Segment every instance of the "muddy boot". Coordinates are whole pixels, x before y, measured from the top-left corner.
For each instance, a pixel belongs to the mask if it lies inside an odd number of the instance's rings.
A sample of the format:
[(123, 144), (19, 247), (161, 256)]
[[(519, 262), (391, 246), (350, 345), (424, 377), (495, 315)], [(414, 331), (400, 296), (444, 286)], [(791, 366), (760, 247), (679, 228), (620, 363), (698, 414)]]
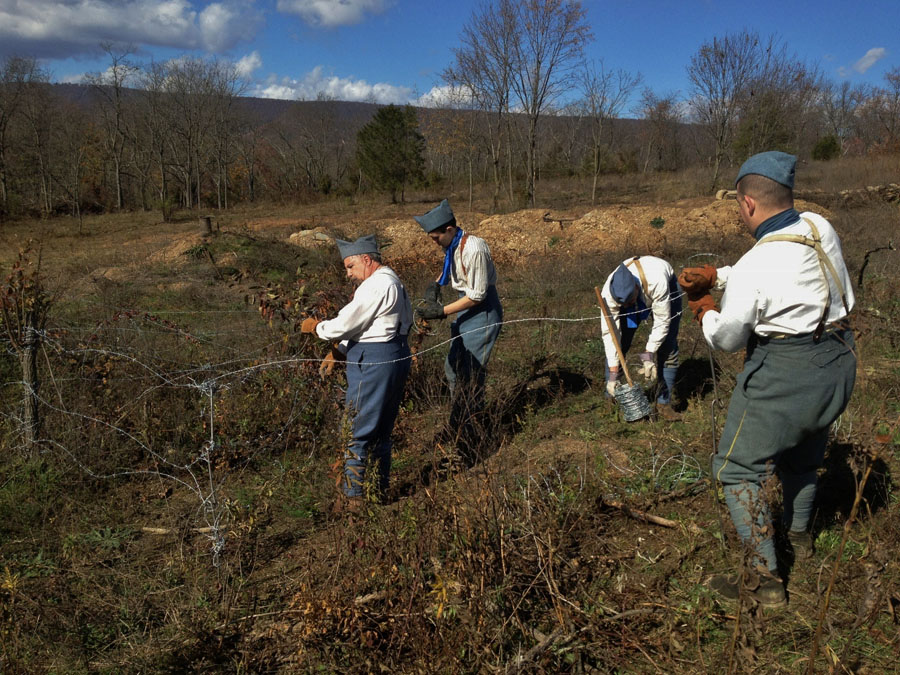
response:
[(682, 415), (674, 410), (671, 404), (663, 404), (657, 403), (656, 412), (658, 417), (666, 421), (673, 422), (682, 420)]
[(365, 511), (365, 498), (361, 496), (355, 496), (349, 497), (341, 494), (335, 501), (332, 507), (332, 515), (339, 516), (359, 514)]
[[(743, 592), (745, 598), (752, 598), (764, 607), (780, 607), (786, 605), (786, 596), (783, 581), (769, 571), (760, 573), (748, 573), (744, 579)], [(729, 603), (738, 601), (741, 596), (741, 580), (739, 575), (729, 575), (719, 574), (711, 577), (707, 583), (708, 587), (718, 595), (719, 599)]]
[(808, 560), (812, 558), (814, 554), (814, 545), (811, 533), (804, 531), (797, 532), (790, 530), (788, 533), (788, 539), (793, 550), (794, 558), (795, 561)]

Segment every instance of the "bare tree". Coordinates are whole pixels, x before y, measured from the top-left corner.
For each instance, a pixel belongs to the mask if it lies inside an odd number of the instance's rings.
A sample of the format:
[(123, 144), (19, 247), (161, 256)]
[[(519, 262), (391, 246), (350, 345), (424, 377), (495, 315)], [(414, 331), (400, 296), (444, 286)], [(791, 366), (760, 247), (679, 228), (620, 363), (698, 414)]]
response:
[(885, 74), (886, 86), (876, 88), (872, 95), (873, 112), (881, 127), (881, 145), (885, 148), (894, 151), (900, 148), (900, 65)]
[(753, 74), (749, 86), (739, 98), (734, 146), (736, 152), (741, 158), (769, 149), (795, 149), (799, 147), (806, 128), (814, 119), (816, 114), (815, 105), (822, 80), (817, 67), (808, 65), (788, 54), (785, 45), (774, 37), (768, 39), (760, 54), (758, 72)]
[(170, 189), (170, 175), (174, 161), (170, 151), (171, 144), (170, 137), (173, 133), (169, 110), (171, 103), (168, 91), (168, 65), (152, 62), (143, 72), (141, 80), (144, 99), (142, 110), (141, 136), (143, 140), (139, 145), (148, 149), (146, 161), (141, 164), (146, 167), (146, 175), (156, 182), (155, 191), (164, 222), (170, 221), (175, 201)]
[(0, 68), (0, 217), (9, 215), (9, 167), (11, 150), (15, 147), (17, 140), (11, 132), (13, 123), (21, 113), (27, 89), (30, 82), (43, 76), (34, 59), (15, 57), (7, 57)]
[(642, 152), (644, 158), (642, 172), (646, 173), (649, 169), (667, 171), (674, 171), (680, 167), (681, 149), (679, 138), (679, 128), (681, 121), (681, 115), (679, 109), (678, 95), (674, 93), (660, 96), (648, 88), (643, 91), (639, 105), (640, 114), (645, 123), (641, 128), (643, 137)]
[(633, 92), (639, 85), (642, 80), (641, 74), (633, 74), (621, 69), (615, 71), (605, 70), (602, 61), (598, 63), (586, 63), (581, 73), (581, 83), (583, 95), (582, 105), (590, 122), (591, 136), (591, 159), (593, 175), (591, 193), (591, 204), (595, 203), (598, 178), (604, 163), (604, 156), (611, 151), (613, 144), (614, 121), (621, 112)]
[(487, 126), (494, 187), (492, 198), (492, 209), (497, 211), (502, 181), (501, 164), (504, 135), (508, 130), (506, 117), (509, 113), (512, 79), (513, 46), (517, 33), (515, 3), (511, 0), (497, 0), (494, 4), (481, 6), (472, 16), (464, 27), (459, 41), (461, 46), (454, 49), (454, 62), (442, 74), (443, 80), (449, 85), (457, 100), (468, 100), (473, 108), (480, 110), (490, 118)]
[(39, 210), (43, 217), (48, 217), (53, 209), (53, 192), (52, 169), (53, 154), (52, 141), (53, 127), (57, 120), (59, 107), (57, 99), (51, 91), (49, 84), (49, 74), (37, 67), (25, 85), (21, 108), (21, 113), (24, 123), (26, 140), (23, 149), (23, 158), (32, 173)]
[(74, 103), (64, 103), (59, 123), (53, 130), (54, 135), (53, 139), (54, 151), (58, 158), (53, 165), (52, 177), (55, 183), (62, 191), (70, 207), (72, 217), (77, 218), (79, 223), (79, 234), (83, 230), (83, 221), (81, 205), (83, 193), (82, 187), (85, 177), (85, 170), (90, 159), (101, 156), (100, 148), (103, 144), (84, 111)]
[(85, 80), (92, 88), (98, 98), (101, 125), (103, 130), (103, 143), (106, 157), (112, 164), (116, 195), (116, 207), (119, 211), (124, 208), (123, 182), (123, 157), (130, 132), (127, 127), (124, 95), (127, 82), (137, 74), (138, 68), (128, 59), (135, 52), (133, 47), (121, 48), (107, 42), (100, 45), (108, 57), (110, 65), (104, 73), (96, 73), (86, 76)]
[(826, 130), (840, 141), (842, 154), (847, 153), (847, 144), (849, 140), (855, 133), (856, 117), (859, 106), (869, 97), (864, 87), (860, 85), (855, 87), (845, 80), (838, 87), (830, 82), (824, 83), (820, 91), (819, 101)]
[(512, 43), (513, 63), (512, 91), (528, 121), (527, 133), (526, 190), (528, 202), (535, 206), (536, 152), (538, 122), (543, 112), (574, 84), (578, 66), (582, 63), (584, 46), (592, 37), (581, 3), (577, 0), (522, 0), (515, 4), (515, 25), (518, 31)]
[(696, 122), (700, 124), (714, 145), (713, 169), (711, 188), (715, 189), (721, 167), (733, 139), (734, 123), (742, 96), (746, 93), (759, 69), (760, 61), (759, 37), (757, 33), (744, 30), (737, 34), (730, 34), (703, 44), (697, 53), (693, 55), (687, 70), (691, 88), (690, 104)]

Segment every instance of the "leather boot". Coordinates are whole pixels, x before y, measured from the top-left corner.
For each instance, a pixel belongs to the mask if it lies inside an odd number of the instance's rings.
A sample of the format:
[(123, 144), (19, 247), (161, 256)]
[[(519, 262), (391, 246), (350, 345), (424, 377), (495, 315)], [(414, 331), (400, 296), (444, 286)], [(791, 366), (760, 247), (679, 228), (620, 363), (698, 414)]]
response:
[[(748, 572), (743, 580), (743, 592), (745, 598), (752, 598), (764, 607), (780, 607), (786, 605), (786, 595), (783, 581), (770, 572)], [(728, 602), (737, 602), (741, 596), (741, 580), (740, 575), (731, 575), (719, 574), (711, 577), (707, 583), (708, 587), (715, 592), (721, 600)]]
[(806, 560), (811, 559), (814, 554), (813, 538), (810, 532), (804, 531), (797, 532), (790, 530), (788, 532), (788, 539), (793, 550), (795, 561)]

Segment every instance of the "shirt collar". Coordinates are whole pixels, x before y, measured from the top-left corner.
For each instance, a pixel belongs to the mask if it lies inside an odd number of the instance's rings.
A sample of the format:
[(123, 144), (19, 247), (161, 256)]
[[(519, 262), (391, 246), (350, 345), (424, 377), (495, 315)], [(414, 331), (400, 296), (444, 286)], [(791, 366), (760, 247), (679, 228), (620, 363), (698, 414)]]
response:
[(767, 219), (757, 227), (753, 235), (757, 241), (766, 235), (786, 227), (794, 223), (800, 219), (799, 213), (792, 207)]

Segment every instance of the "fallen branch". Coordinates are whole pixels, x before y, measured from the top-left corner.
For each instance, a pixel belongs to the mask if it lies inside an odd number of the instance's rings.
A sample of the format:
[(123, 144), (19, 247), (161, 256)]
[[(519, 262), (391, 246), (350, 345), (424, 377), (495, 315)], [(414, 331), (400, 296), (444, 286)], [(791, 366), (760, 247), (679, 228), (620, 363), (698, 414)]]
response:
[(508, 675), (512, 675), (519, 672), (523, 666), (531, 662), (548, 649), (562, 636), (562, 629), (556, 629), (548, 636), (546, 636), (519, 658), (517, 658), (515, 663), (508, 666), (505, 671)]
[[(640, 521), (647, 522), (669, 528), (678, 528), (682, 523), (634, 509), (619, 501), (606, 499), (604, 498), (601, 503), (601, 506), (605, 505), (619, 510), (629, 517)], [(692, 523), (687, 526), (690, 532), (694, 534), (698, 534), (702, 531), (696, 524)]]
[[(164, 535), (176, 533), (178, 530), (170, 528), (142, 527), (140, 532), (153, 535)], [(190, 528), (190, 532), (201, 534), (207, 534), (213, 532), (217, 528), (211, 527), (200, 527), (196, 528)]]

